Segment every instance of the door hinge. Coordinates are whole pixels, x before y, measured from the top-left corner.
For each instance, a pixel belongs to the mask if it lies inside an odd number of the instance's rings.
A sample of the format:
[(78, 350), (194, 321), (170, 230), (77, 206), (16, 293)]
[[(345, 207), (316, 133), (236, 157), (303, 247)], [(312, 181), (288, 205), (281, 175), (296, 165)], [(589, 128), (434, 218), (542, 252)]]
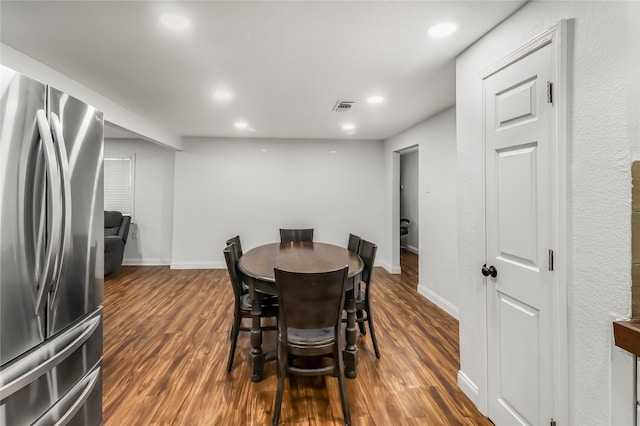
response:
[(548, 264), (549, 271), (553, 271), (554, 269), (554, 251), (550, 249), (549, 252), (549, 257), (548, 261), (549, 265)]
[(553, 104), (553, 83), (549, 81), (547, 83), (547, 103)]
[(550, 421), (550, 426), (556, 426), (556, 422), (555, 419), (551, 418)]

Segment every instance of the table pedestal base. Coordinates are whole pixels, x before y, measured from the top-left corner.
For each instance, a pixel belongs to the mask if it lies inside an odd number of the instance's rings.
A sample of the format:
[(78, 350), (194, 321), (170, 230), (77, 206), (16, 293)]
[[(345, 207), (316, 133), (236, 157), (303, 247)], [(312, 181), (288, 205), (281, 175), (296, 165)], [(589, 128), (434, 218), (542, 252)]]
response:
[(355, 297), (354, 299), (355, 291), (353, 290), (347, 291), (346, 298), (347, 326), (345, 332), (347, 345), (343, 355), (345, 370), (345, 377), (352, 379), (357, 378), (357, 352), (358, 350), (356, 344), (356, 320)]
[(260, 382), (263, 378), (264, 365), (265, 359), (265, 355), (261, 347), (262, 343), (261, 316), (261, 306), (257, 296), (252, 288), (250, 291), (252, 298), (252, 320), (251, 341), (251, 345), (252, 347), (250, 356), (252, 369), (251, 378), (252, 382)]

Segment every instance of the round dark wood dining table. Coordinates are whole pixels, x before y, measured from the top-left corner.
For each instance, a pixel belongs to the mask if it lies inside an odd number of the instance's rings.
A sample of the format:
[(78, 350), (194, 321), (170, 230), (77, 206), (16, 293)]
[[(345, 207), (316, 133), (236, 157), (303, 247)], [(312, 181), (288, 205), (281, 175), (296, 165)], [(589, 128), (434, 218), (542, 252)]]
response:
[(238, 267), (244, 282), (248, 285), (252, 302), (251, 359), (252, 381), (256, 382), (262, 380), (265, 361), (267, 357), (262, 350), (262, 334), (260, 326), (261, 305), (255, 292), (276, 295), (274, 268), (278, 268), (290, 271), (307, 273), (322, 272), (338, 269), (345, 265), (349, 266), (346, 298), (347, 324), (345, 333), (346, 345), (343, 355), (345, 366), (345, 377), (355, 378), (357, 362), (356, 329), (355, 324), (356, 316), (354, 294), (354, 285), (360, 282), (364, 264), (361, 258), (354, 252), (342, 247), (326, 243), (312, 242), (284, 242), (263, 245), (252, 249), (244, 254), (239, 260)]

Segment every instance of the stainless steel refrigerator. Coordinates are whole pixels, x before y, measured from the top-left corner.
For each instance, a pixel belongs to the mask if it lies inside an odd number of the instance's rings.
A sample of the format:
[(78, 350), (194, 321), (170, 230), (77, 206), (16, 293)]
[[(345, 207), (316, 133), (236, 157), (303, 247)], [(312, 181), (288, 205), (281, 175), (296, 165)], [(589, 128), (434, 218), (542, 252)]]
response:
[(54, 88), (0, 65), (0, 387), (0, 425), (51, 425), (55, 424), (96, 425), (102, 422), (102, 344), (103, 256), (103, 114), (92, 107)]

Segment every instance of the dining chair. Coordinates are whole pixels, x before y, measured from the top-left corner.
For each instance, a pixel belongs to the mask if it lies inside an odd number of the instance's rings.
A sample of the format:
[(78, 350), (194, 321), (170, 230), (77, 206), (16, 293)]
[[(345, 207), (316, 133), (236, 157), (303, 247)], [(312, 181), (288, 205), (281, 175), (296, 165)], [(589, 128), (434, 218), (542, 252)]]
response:
[[(371, 280), (377, 249), (377, 245), (366, 240), (362, 240), (359, 246), (358, 254), (364, 262), (364, 268), (362, 272), (362, 281), (354, 289), (356, 300), (355, 299), (356, 311), (356, 321), (362, 334), (366, 335), (365, 323), (368, 324), (375, 353), (377, 358), (381, 358), (376, 337), (371, 305)], [(364, 283), (364, 290), (360, 287)]]
[[(240, 331), (251, 331), (251, 327), (244, 327), (240, 325), (243, 318), (251, 318), (252, 300), (249, 294), (242, 293), (242, 284), (237, 267), (238, 258), (236, 249), (232, 243), (224, 249), (224, 255), (226, 262), (231, 284), (233, 288), (234, 298), (234, 310), (233, 319), (230, 336), (231, 342), (227, 367), (227, 373), (231, 372), (238, 336)], [(261, 303), (261, 318), (273, 317), (277, 317), (277, 306), (270, 303), (271, 299), (266, 298)], [(276, 330), (278, 326), (267, 326), (261, 327), (261, 331)]]
[[(236, 235), (226, 241), (226, 245), (229, 246), (232, 244), (236, 253), (236, 258), (239, 259), (243, 254), (242, 247), (239, 235)], [(248, 294), (248, 286), (247, 284), (243, 282), (242, 285), (242, 293), (244, 294)]]
[(313, 240), (314, 228), (306, 229), (284, 229), (280, 228), (280, 236), (281, 242), (305, 241), (312, 242)]
[(243, 252), (242, 247), (239, 235), (237, 235), (225, 241), (227, 246), (228, 246), (232, 244), (235, 244), (234, 248), (236, 252), (236, 256), (238, 259), (243, 256)]
[(356, 235), (350, 233), (349, 236), (347, 248), (351, 251), (357, 253), (358, 251), (359, 246), (361, 242), (362, 238)]
[[(336, 270), (317, 273), (300, 273), (275, 269), (276, 292), (279, 300), (278, 367), (278, 382), (273, 417), (273, 426), (279, 423), (286, 373), (311, 376), (324, 375), (337, 375), (345, 424), (350, 425), (351, 421), (346, 392), (343, 360), (340, 348), (341, 319), (347, 281), (348, 265)], [(298, 363), (294, 365), (291, 361), (301, 358), (316, 359), (320, 357), (329, 357), (332, 361), (330, 365), (314, 363)]]

